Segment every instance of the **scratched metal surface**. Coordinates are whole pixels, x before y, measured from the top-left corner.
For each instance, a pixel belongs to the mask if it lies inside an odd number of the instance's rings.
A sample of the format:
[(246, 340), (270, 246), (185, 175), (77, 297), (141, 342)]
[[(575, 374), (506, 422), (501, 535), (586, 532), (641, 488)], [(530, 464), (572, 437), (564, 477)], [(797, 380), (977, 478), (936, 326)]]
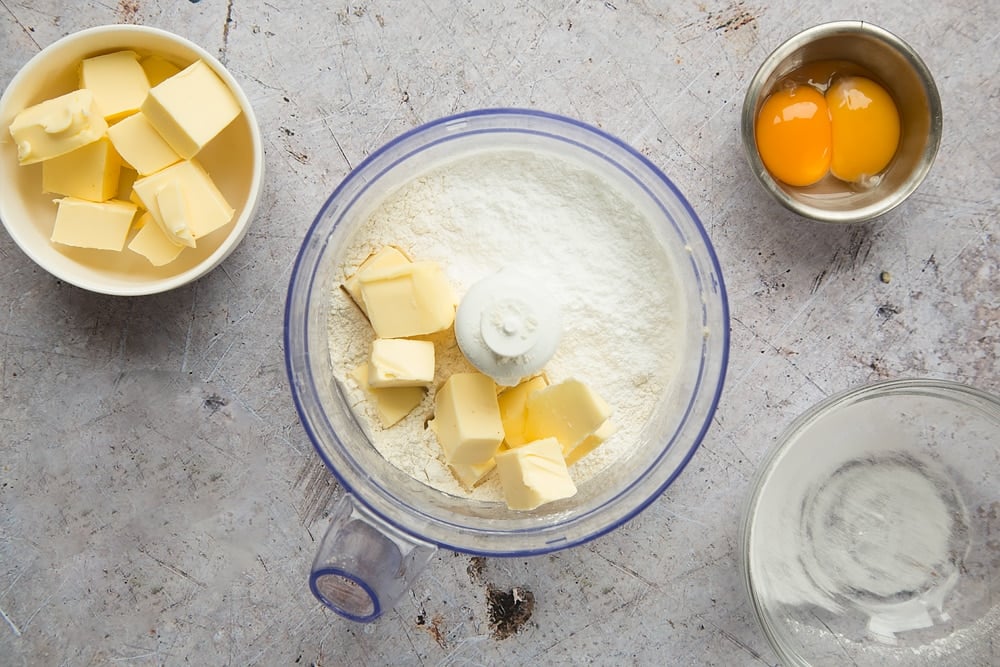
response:
[[(751, 476), (773, 438), (796, 414), (826, 395), (867, 381), (906, 376), (950, 378), (1000, 392), (996, 363), (1000, 342), (998, 215), (1000, 208), (1000, 14), (991, 0), (939, 3), (772, 0), (423, 2), (219, 1), (203, 2), (0, 0), (0, 85), (41, 47), (70, 32), (101, 23), (136, 22), (176, 31), (218, 54), (245, 88), (263, 126), (268, 173), (262, 206), (244, 243), (220, 268), (190, 287), (150, 298), (123, 299), (91, 295), (58, 282), (33, 265), (4, 233), (0, 237), (0, 663), (6, 665), (314, 664), (324, 665), (549, 663), (755, 665), (777, 662), (752, 619), (738, 576), (737, 519)], [(638, 148), (675, 180), (702, 218), (719, 252), (731, 299), (733, 348), (726, 394), (707, 439), (681, 478), (639, 518), (588, 545), (532, 560), (473, 559), (439, 551), (408, 599), (377, 623), (361, 627), (339, 620), (313, 601), (305, 577), (336, 486), (313, 454), (294, 412), (283, 368), (281, 334), (284, 291), (297, 247), (319, 205), (353, 165), (394, 135), (452, 111), (503, 105), (534, 107), (569, 115), (600, 126)], [(744, 87), (757, 64), (785, 37), (816, 22), (862, 17), (901, 35), (923, 55), (941, 88), (946, 128), (940, 155), (927, 181), (908, 202), (876, 224), (840, 229), (804, 223), (765, 198), (748, 173), (738, 144), (738, 114)], [(530, 589), (536, 609), (518, 633), (500, 640), (491, 630), (485, 598), (488, 587)]]

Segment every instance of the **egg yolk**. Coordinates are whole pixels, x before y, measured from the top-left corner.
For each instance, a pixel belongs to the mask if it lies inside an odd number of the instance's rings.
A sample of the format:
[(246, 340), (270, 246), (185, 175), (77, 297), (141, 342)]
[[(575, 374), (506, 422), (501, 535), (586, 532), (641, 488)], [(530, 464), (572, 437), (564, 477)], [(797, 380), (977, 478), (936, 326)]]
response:
[(826, 93), (826, 100), (830, 115), (832, 128), (832, 159), (830, 167), (831, 173), (839, 179), (850, 182), (857, 182), (881, 172), (890, 162), (896, 151), (900, 136), (900, 118), (893, 99), (884, 88), (867, 78), (852, 76), (835, 80)]
[(826, 100), (820, 92), (808, 85), (776, 91), (762, 105), (756, 125), (756, 142), (759, 154), (765, 166), (774, 177), (790, 186), (806, 186), (817, 182), (829, 171), (831, 163), (831, 122)]

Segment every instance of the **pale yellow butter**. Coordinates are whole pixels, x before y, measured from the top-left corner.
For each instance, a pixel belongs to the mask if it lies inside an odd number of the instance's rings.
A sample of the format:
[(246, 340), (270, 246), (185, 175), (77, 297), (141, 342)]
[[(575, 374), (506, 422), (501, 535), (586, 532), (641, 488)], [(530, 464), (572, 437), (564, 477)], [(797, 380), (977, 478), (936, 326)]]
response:
[(207, 64), (199, 60), (150, 89), (141, 109), (156, 130), (182, 158), (189, 159), (193, 157), (239, 115), (241, 110), (231, 90)]
[(495, 460), (498, 474), (507, 506), (514, 510), (532, 510), (543, 504), (575, 495), (577, 489), (570, 476), (563, 456), (561, 444), (554, 438), (545, 438), (495, 454)]
[(376, 388), (415, 386), (428, 386), (434, 381), (435, 360), (434, 345), (430, 341), (406, 339), (377, 339), (373, 341), (369, 361), (369, 385)]
[(524, 432), (526, 413), (526, 402), (529, 395), (548, 386), (547, 378), (542, 374), (523, 381), (517, 385), (503, 390), (498, 396), (498, 402), (505, 435), (505, 442), (511, 447), (516, 447), (527, 443)]
[(88, 90), (77, 90), (24, 109), (14, 119), (9, 128), (10, 134), (17, 147), (19, 164), (27, 165), (63, 155), (100, 139), (107, 132), (107, 124), (94, 102), (94, 95)]
[(128, 50), (124, 50), (84, 59), (80, 67), (80, 88), (90, 90), (93, 94), (96, 105), (107, 121), (111, 123), (139, 110), (150, 89), (148, 80), (135, 52)]
[(402, 338), (432, 333), (449, 328), (454, 322), (456, 302), (454, 293), (439, 265), (429, 261), (418, 261), (395, 266), (367, 269), (359, 275), (362, 297), (370, 322), (379, 338)]
[(495, 459), (491, 458), (484, 463), (474, 464), (449, 464), (449, 467), (456, 478), (464, 487), (470, 491), (478, 485), (485, 477), (490, 472), (495, 468)]
[(137, 222), (132, 226), (139, 230), (128, 244), (129, 249), (145, 257), (154, 266), (163, 266), (175, 260), (183, 250), (185, 246), (173, 243), (163, 232), (159, 225), (152, 220), (152, 215), (146, 212), (139, 216)]
[(596, 449), (616, 432), (617, 428), (610, 419), (609, 419), (595, 431), (586, 437), (565, 456), (567, 466), (571, 466)]
[(105, 202), (94, 202), (69, 197), (57, 200), (58, 207), (51, 241), (65, 245), (87, 248), (122, 251), (136, 208), (131, 202), (112, 200)]
[(108, 127), (108, 136), (122, 158), (142, 176), (150, 175), (180, 161), (180, 157), (153, 127), (143, 113), (138, 112)]
[(593, 433), (607, 420), (611, 413), (611, 407), (584, 383), (577, 380), (568, 380), (533, 393), (526, 399), (526, 415), (524, 435), (529, 441), (551, 437), (555, 437), (563, 447), (564, 454), (568, 454), (588, 436)]
[(188, 226), (192, 236), (196, 241), (230, 222), (234, 214), (234, 209), (230, 206), (205, 170), (196, 161), (181, 161), (154, 174), (136, 180), (133, 186), (134, 192), (144, 208), (149, 211), (158, 224), (164, 225), (163, 215), (156, 197), (162, 189), (171, 182), (176, 181), (186, 203), (189, 215)]
[(454, 464), (483, 464), (495, 455), (503, 439), (503, 428), (496, 396), (495, 382), (490, 378), (480, 373), (457, 373), (450, 376), (435, 395), (435, 411), (433, 420), (429, 424), (444, 452), (447, 463)]
[(118, 193), (119, 177), (121, 166), (121, 158), (106, 136), (101, 139), (54, 158), (42, 162), (42, 191), (97, 202), (101, 202), (112, 198)]
[(192, 247), (197, 247), (191, 229), (191, 214), (179, 181), (175, 179), (166, 183), (156, 194), (156, 201), (160, 215), (159, 219), (153, 216), (168, 239), (177, 244)]
[[(115, 198), (122, 200), (131, 200), (132, 193), (132, 189), (134, 182), (138, 177), (137, 172), (123, 163), (119, 171), (117, 195), (116, 193)], [(141, 208), (141, 203), (137, 201), (137, 205)]]
[(345, 280), (344, 287), (352, 298), (367, 316), (367, 310), (364, 304), (361, 289), (360, 275), (368, 270), (398, 266), (410, 263), (410, 259), (400, 250), (393, 246), (385, 246), (377, 252), (369, 256), (358, 268), (356, 272)]
[(149, 55), (141, 58), (139, 62), (144, 71), (150, 87), (155, 86), (168, 78), (181, 71), (180, 67), (160, 56), (156, 55)]
[(351, 375), (360, 387), (374, 399), (377, 414), (383, 427), (388, 428), (396, 424), (420, 404), (425, 395), (425, 389), (421, 387), (397, 387), (380, 389), (371, 387), (368, 381), (369, 366), (367, 362), (361, 364), (352, 371)]

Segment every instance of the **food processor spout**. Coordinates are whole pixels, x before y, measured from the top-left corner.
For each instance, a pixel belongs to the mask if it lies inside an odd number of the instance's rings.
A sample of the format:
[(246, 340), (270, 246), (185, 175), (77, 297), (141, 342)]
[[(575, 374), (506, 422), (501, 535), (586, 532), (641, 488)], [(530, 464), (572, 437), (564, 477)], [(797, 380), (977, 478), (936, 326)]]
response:
[(436, 550), (434, 545), (406, 536), (372, 514), (349, 494), (345, 494), (336, 504), (331, 514), (331, 523), (322, 541), (313, 563), (309, 581), (312, 592), (321, 602), (343, 617), (357, 622), (370, 622), (392, 608), (429, 561)]

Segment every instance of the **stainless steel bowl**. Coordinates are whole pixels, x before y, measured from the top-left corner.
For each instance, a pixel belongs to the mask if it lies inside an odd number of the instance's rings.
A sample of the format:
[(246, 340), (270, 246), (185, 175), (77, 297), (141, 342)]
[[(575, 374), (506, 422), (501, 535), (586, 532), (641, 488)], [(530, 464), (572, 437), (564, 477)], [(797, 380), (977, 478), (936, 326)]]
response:
[[(863, 21), (838, 21), (812, 27), (788, 39), (766, 58), (749, 84), (743, 106), (741, 132), (745, 151), (753, 172), (766, 191), (785, 207), (806, 218), (833, 223), (854, 223), (873, 219), (895, 208), (918, 187), (930, 170), (939, 146), (942, 132), (942, 110), (938, 91), (929, 70), (914, 50), (902, 40), (888, 31)], [(756, 121), (762, 104), (784, 78), (804, 65), (820, 61), (847, 61), (869, 71), (892, 95), (900, 113), (901, 135), (899, 148), (878, 185), (870, 188), (854, 188), (845, 183), (842, 190), (833, 192), (811, 186), (803, 188), (785, 185), (771, 176), (759, 156), (755, 139)]]

